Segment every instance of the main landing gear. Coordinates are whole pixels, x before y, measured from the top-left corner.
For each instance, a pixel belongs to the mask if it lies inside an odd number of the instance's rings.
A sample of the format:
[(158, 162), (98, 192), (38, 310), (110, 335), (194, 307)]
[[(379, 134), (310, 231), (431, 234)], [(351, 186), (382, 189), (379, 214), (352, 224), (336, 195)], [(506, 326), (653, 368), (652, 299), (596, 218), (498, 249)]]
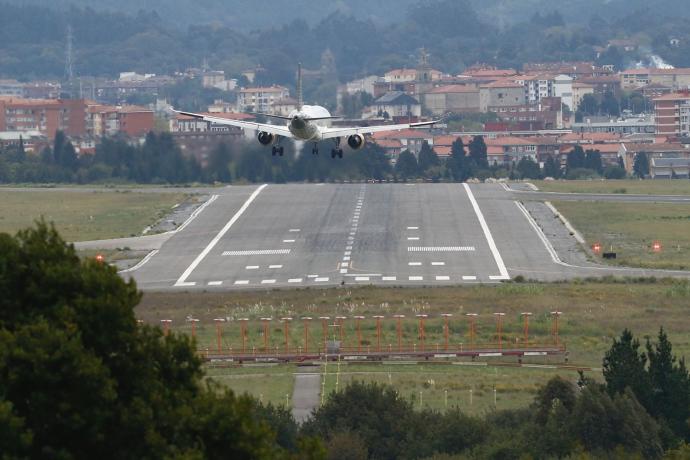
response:
[(335, 137), (335, 146), (336, 147), (331, 150), (331, 158), (334, 159), (338, 156), (341, 160), (343, 157), (343, 151), (340, 147), (340, 143), (341, 139), (339, 137)]
[(283, 156), (284, 152), (284, 147), (282, 146), (273, 146), (272, 149), (272, 156), (276, 156), (278, 154), (279, 156)]
[(318, 144), (319, 143), (315, 142), (312, 149), (312, 155), (318, 155), (319, 153)]

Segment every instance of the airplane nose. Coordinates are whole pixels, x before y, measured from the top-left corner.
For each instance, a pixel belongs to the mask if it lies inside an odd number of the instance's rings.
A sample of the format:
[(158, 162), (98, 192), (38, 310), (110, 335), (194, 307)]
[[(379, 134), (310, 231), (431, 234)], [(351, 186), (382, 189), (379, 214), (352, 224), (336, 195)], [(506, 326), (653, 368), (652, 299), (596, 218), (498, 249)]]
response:
[(292, 119), (292, 125), (296, 128), (300, 128), (304, 127), (304, 120), (303, 120), (298, 116), (294, 116)]

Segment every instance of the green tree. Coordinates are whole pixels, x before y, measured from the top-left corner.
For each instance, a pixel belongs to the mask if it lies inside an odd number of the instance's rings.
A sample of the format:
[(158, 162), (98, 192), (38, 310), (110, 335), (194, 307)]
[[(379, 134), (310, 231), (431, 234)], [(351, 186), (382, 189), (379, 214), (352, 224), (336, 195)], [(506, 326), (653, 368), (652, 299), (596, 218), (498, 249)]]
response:
[(213, 181), (228, 183), (232, 181), (232, 177), (230, 169), (230, 165), (232, 159), (229, 147), (225, 142), (221, 142), (212, 150), (208, 165), (208, 177)]
[(618, 165), (609, 165), (604, 169), (603, 174), (606, 179), (624, 179), (626, 176), (626, 172), (624, 168)]
[[(175, 334), (164, 336), (159, 327), (138, 326), (133, 310), (141, 296), (133, 281), (124, 282), (113, 267), (90, 260), (81, 261), (72, 246), (65, 244), (54, 229), (41, 222), (36, 228), (19, 232), (16, 237), (0, 233), (0, 452), (26, 458), (228, 458), (285, 458), (290, 454), (278, 445), (268, 424), (256, 417), (255, 402), (202, 382), (201, 362), (189, 337)], [(313, 446), (304, 454), (319, 453), (318, 446)]]
[(467, 161), (465, 148), (462, 137), (458, 137), (451, 145), (451, 154), (446, 161), (446, 166), (453, 180), (460, 182), (467, 180), (469, 176), (467, 169)]
[(438, 156), (431, 147), (426, 141), (424, 141), (420, 150), (418, 157), (418, 167), (420, 174), (424, 175), (430, 168), (434, 167), (439, 165), (440, 163)]
[(489, 165), (488, 164), (487, 146), (485, 144), (483, 136), (475, 136), (469, 144), (469, 156), (474, 162), (478, 168), (483, 169), (487, 169)]
[(642, 179), (648, 176), (650, 172), (650, 168), (648, 155), (644, 152), (638, 152), (635, 156), (634, 160), (633, 169), (634, 174), (638, 177)]
[(541, 175), (539, 165), (530, 157), (526, 156), (521, 158), (517, 165), (517, 169), (520, 174), (521, 178), (534, 179), (538, 179)]
[(588, 149), (585, 153), (584, 168), (593, 170), (600, 174), (603, 172), (603, 166), (602, 161), (601, 154), (598, 150)]
[(557, 405), (562, 405), (568, 411), (572, 411), (576, 400), (575, 389), (572, 383), (565, 380), (558, 376), (548, 381), (546, 385), (540, 388), (535, 398), (534, 405), (536, 410), (535, 417), (537, 423), (545, 424), (549, 415)]
[(405, 180), (417, 177), (418, 173), (418, 166), (416, 157), (409, 150), (405, 150), (399, 154), (395, 167), (395, 171), (398, 176)]
[(575, 145), (571, 151), (567, 153), (566, 164), (566, 171), (569, 172), (574, 169), (585, 168), (585, 155), (584, 151), (580, 145)]
[(662, 327), (658, 333), (657, 342), (652, 344), (648, 338), (646, 346), (649, 363), (648, 371), (651, 387), (651, 403), (649, 407), (650, 413), (666, 422), (671, 429), (679, 438), (688, 440), (690, 433), (688, 426), (688, 418), (690, 418), (690, 377), (683, 357), (679, 361), (673, 353), (672, 345)]
[(651, 383), (646, 370), (647, 357), (644, 352), (640, 350), (640, 342), (634, 338), (631, 330), (625, 329), (619, 339), (614, 339), (610, 349), (605, 354), (603, 361), (603, 373), (608, 393), (612, 396), (625, 393), (626, 388), (630, 388), (641, 403), (649, 409), (651, 393)]
[(552, 155), (548, 155), (544, 163), (544, 170), (543, 172), (545, 177), (549, 177), (557, 179), (561, 177), (562, 173), (559, 162)]

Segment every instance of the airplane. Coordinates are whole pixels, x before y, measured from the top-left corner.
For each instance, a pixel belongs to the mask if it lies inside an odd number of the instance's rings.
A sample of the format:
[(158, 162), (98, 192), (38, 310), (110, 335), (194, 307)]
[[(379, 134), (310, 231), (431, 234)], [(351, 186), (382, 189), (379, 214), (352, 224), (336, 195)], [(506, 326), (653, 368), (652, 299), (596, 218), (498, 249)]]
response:
[(303, 104), (302, 85), (301, 63), (298, 67), (297, 90), (298, 106), (287, 116), (264, 114), (254, 114), (287, 121), (285, 125), (277, 125), (228, 119), (190, 112), (173, 110), (177, 113), (219, 125), (226, 125), (258, 131), (257, 138), (258, 142), (265, 146), (272, 145), (272, 155), (282, 156), (284, 152), (280, 142), (284, 138), (300, 141), (313, 142), (312, 154), (317, 156), (319, 152), (318, 143), (331, 138), (335, 144), (331, 152), (331, 158), (343, 158), (343, 151), (340, 146), (342, 138), (346, 138), (347, 145), (354, 150), (359, 150), (366, 144), (365, 135), (377, 132), (392, 131), (433, 125), (440, 120), (425, 122), (358, 127), (329, 127), (329, 121), (340, 117), (332, 116), (326, 108), (316, 105), (307, 105)]

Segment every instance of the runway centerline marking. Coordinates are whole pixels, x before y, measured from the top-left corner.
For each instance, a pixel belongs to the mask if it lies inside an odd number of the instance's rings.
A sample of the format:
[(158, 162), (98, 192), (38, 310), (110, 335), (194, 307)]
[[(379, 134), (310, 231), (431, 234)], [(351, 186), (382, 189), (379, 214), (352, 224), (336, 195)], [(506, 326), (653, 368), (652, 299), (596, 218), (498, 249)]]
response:
[(238, 280), (233, 284), (238, 285), (248, 285), (249, 283), (249, 281), (247, 280)]
[(269, 269), (278, 269), (283, 268), (283, 265), (269, 265)]
[(296, 233), (296, 232), (300, 232), (302, 230), (298, 229), (290, 229), (289, 232)]
[(472, 276), (464, 275), (466, 276), (462, 276), (462, 279), (466, 281), (475, 280), (478, 278), (476, 276)]
[(264, 250), (239, 250), (225, 251), (221, 254), (224, 256), (236, 256), (259, 255), (287, 255), (291, 253), (291, 249), (268, 249)]
[(275, 284), (276, 282), (276, 280), (274, 279), (266, 279), (261, 281), (261, 284)]
[(449, 281), (450, 279), (450, 277), (448, 276), (436, 276), (436, 281)]
[(287, 239), (282, 241), (284, 242), (282, 243), (293, 243), (297, 240), (291, 239)]
[(370, 281), (370, 277), (364, 276), (357, 276), (359, 277), (355, 277), (355, 281)]
[(211, 281), (207, 283), (209, 287), (210, 286), (219, 286), (223, 284), (223, 282), (221, 281)]
[(329, 278), (327, 277), (317, 277), (316, 279), (315, 277), (315, 282), (328, 282), (329, 280)]
[(420, 262), (408, 262), (408, 266), (420, 266), (423, 264)]
[(216, 245), (220, 240), (230, 229), (235, 223), (249, 207), (256, 198), (269, 184), (263, 184), (254, 191), (243, 205), (231, 219), (226, 224), (183, 273), (174, 285), (177, 286), (183, 286), (187, 285), (187, 279), (196, 268)]
[(382, 281), (396, 281), (397, 279), (397, 277), (395, 276), (383, 276), (382, 279)]
[(498, 277), (490, 277), (490, 279), (510, 279), (508, 272), (496, 245), (488, 225), (478, 204), (468, 184), (467, 183), (463, 183), (466, 192), (481, 226), (488, 244), (499, 270), (500, 276)]
[(254, 265), (250, 266), (246, 266), (245, 269), (248, 270), (256, 270), (260, 268), (261, 267), (257, 265)]
[(431, 265), (434, 266), (445, 266), (445, 262), (431, 262)]
[(417, 241), (421, 239), (418, 237), (407, 237), (407, 240), (410, 241)]
[(288, 279), (288, 283), (301, 283), (303, 280), (303, 278), (290, 278), (292, 279)]
[(415, 226), (409, 226), (408, 225), (407, 230), (419, 230), (419, 227)]
[(423, 279), (423, 277), (421, 276), (409, 276), (409, 281), (422, 281)]

